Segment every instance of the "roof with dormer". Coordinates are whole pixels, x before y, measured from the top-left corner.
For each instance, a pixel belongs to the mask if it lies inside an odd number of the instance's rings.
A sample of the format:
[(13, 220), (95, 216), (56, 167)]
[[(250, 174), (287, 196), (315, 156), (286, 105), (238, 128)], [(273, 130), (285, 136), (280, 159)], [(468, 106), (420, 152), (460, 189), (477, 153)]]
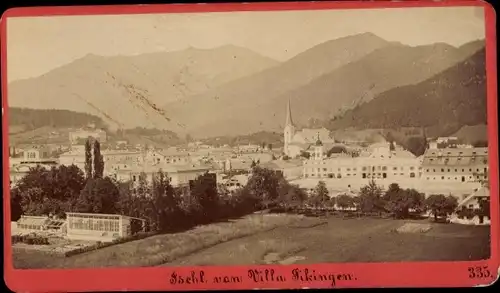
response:
[(444, 149), (434, 149), (428, 150), (423, 156), (423, 165), (428, 166), (465, 166), (488, 165), (488, 148), (446, 148)]

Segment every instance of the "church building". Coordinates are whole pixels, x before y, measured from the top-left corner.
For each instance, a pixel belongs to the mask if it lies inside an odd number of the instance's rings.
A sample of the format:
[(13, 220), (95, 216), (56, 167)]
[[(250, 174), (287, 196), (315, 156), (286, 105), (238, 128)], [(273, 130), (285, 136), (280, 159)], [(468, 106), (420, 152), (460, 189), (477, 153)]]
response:
[(314, 129), (304, 128), (302, 130), (298, 131), (293, 123), (291, 109), (290, 101), (288, 101), (287, 107), (285, 127), (284, 128), (284, 154), (290, 158), (294, 158), (298, 156), (303, 152), (312, 152), (315, 145), (318, 140), (321, 141), (325, 149), (329, 149), (335, 145), (334, 138), (330, 135), (330, 131), (325, 128)]

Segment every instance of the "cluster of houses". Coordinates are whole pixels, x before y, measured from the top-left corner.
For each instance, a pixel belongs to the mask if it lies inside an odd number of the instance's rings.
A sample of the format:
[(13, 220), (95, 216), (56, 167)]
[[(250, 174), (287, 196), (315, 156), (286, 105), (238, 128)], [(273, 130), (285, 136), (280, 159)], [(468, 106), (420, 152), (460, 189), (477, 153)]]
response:
[[(120, 181), (137, 181), (142, 173), (149, 180), (160, 170), (166, 173), (174, 187), (188, 186), (190, 181), (207, 172), (215, 174), (219, 186), (225, 186), (227, 190), (233, 191), (246, 185), (252, 166), (257, 165), (282, 173), (287, 180), (311, 192), (321, 180), (325, 183), (332, 197), (342, 194), (355, 194), (372, 180), (384, 189), (396, 182), (403, 188), (413, 188), (427, 195), (434, 194), (454, 195), (459, 200), (459, 208), (464, 206), (471, 209), (477, 209), (479, 199), (489, 196), (489, 191), (483, 184), (488, 178), (488, 149), (461, 145), (442, 147), (449, 140), (441, 137), (432, 142), (424, 154), (418, 158), (400, 146), (383, 141), (362, 148), (360, 143), (352, 142), (337, 143), (326, 128), (296, 130), (292, 118), (290, 104), (288, 104), (284, 133), (284, 147), (278, 150), (264, 149), (257, 145), (213, 147), (199, 143), (191, 143), (184, 146), (165, 149), (157, 149), (140, 146), (127, 146), (127, 142), (121, 142), (119, 148), (106, 148), (106, 133), (101, 130), (79, 130), (69, 134), (69, 147), (33, 146), (22, 149), (11, 147), (9, 151), (10, 181), (12, 187), (34, 166), (50, 167), (60, 165), (75, 165), (84, 171), (85, 159), (84, 143), (89, 136), (100, 141), (103, 147), (101, 151), (105, 165), (104, 174)], [(129, 234), (131, 219), (117, 215), (68, 214), (68, 219), (59, 229), (72, 237), (95, 237), (109, 240)], [(21, 229), (47, 229), (53, 221), (45, 219), (30, 219), (23, 217), (17, 227)], [(330, 152), (335, 147), (348, 151)], [(26, 224), (34, 221), (39, 224)]]

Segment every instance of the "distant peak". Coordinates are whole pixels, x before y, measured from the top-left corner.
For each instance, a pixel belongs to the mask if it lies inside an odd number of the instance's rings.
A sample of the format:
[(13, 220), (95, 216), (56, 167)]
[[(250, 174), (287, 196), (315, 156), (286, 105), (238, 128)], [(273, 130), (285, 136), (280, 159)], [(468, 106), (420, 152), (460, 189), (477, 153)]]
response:
[(374, 37), (379, 37), (372, 32), (365, 32), (363, 33), (357, 34), (360, 35)]
[(96, 58), (100, 57), (100, 56), (93, 53), (89, 53), (87, 54), (83, 57), (82, 58), (82, 59), (91, 58)]
[(445, 49), (450, 48), (455, 48), (455, 47), (447, 43), (443, 42), (437, 42), (431, 45), (431, 46), (435, 48), (441, 48)]
[(349, 37), (357, 37), (370, 38), (374, 38), (378, 39), (383, 40), (383, 39), (374, 33), (372, 32), (362, 32), (364, 33), (360, 33), (348, 36)]

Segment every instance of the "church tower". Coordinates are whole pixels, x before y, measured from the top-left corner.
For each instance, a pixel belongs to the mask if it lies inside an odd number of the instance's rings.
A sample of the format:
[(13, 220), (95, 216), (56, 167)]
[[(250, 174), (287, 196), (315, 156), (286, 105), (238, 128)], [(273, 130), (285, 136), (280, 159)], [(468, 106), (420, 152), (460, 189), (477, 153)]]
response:
[(291, 111), (290, 100), (288, 100), (286, 116), (286, 120), (284, 130), (284, 151), (285, 155), (290, 156), (289, 147), (290, 144), (295, 133), (295, 128), (293, 124), (292, 115)]
[(318, 134), (317, 141), (316, 141), (314, 149), (314, 159), (317, 160), (322, 160), (324, 156), (324, 150), (322, 141), (320, 139), (319, 132)]

